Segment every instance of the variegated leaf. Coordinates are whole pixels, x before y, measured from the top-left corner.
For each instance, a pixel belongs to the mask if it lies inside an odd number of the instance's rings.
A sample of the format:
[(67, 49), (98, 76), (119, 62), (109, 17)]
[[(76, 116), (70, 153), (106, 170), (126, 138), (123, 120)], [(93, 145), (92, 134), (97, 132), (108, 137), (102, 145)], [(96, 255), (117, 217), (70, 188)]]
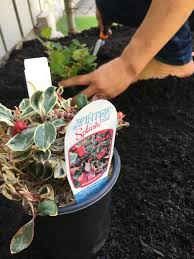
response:
[(8, 168), (5, 172), (4, 174), (3, 172), (3, 177), (5, 182), (9, 184), (14, 184), (18, 181), (17, 178), (16, 178), (14, 173), (9, 169)]
[(5, 188), (4, 187), (1, 191), (2, 195), (9, 200), (14, 200), (14, 198), (10, 190), (8, 190)]
[(44, 100), (44, 96), (42, 91), (36, 91), (32, 96), (30, 100), (31, 104), (31, 105), (34, 110), (35, 111), (41, 115), (45, 114), (44, 113), (44, 106), (43, 108)]
[(53, 173), (53, 170), (50, 165), (44, 164), (43, 163), (34, 161), (33, 163), (32, 161), (32, 163), (28, 165), (28, 173), (31, 174), (32, 177), (36, 180), (37, 180), (41, 181), (49, 178), (52, 177)]
[(23, 161), (27, 159), (31, 156), (33, 151), (30, 149), (29, 150), (22, 152), (23, 151), (19, 152), (12, 152), (12, 161), (16, 163), (19, 162)]
[(55, 167), (54, 174), (54, 178), (56, 178), (61, 179), (66, 177), (66, 168), (65, 161), (63, 160), (61, 160), (57, 163), (59, 164)]
[(20, 252), (28, 247), (31, 243), (33, 239), (34, 233), (34, 218), (20, 228), (14, 236), (11, 241), (10, 249), (11, 253), (11, 254), (15, 254)]
[(47, 185), (42, 186), (39, 191), (39, 196), (41, 200), (46, 200), (44, 199), (49, 200), (54, 200), (54, 190), (52, 186), (52, 185), (47, 184)]
[(10, 110), (1, 104), (0, 105), (0, 122), (4, 122), (9, 126), (13, 126), (13, 116), (11, 112), (11, 110)]
[(34, 154), (35, 155), (33, 155), (35, 160), (42, 162), (44, 162), (48, 160), (49, 160), (49, 159), (51, 155), (51, 151), (49, 150), (48, 150), (45, 152), (37, 150)]
[(35, 114), (36, 114), (36, 113), (32, 107), (30, 106), (28, 107), (24, 110), (23, 111), (20, 116), (20, 119), (24, 119), (29, 116), (31, 116)]
[(56, 152), (62, 152), (64, 149), (64, 137), (60, 137), (62, 138), (57, 138), (51, 146), (51, 151)]
[(26, 98), (24, 98), (19, 105), (19, 109), (20, 111), (24, 111), (26, 109), (30, 106), (31, 106), (30, 100)]
[(51, 145), (55, 140), (56, 138), (56, 130), (53, 124), (49, 122), (45, 122), (45, 123), (36, 128), (35, 134), (34, 137), (34, 141), (37, 147), (41, 150), (45, 152)]
[(61, 127), (66, 125), (66, 123), (64, 119), (57, 119), (53, 121), (52, 124), (56, 127)]
[(31, 128), (33, 129), (28, 129), (23, 131), (20, 133), (16, 135), (11, 139), (9, 141), (6, 145), (13, 151), (25, 151), (27, 150), (33, 145), (34, 141), (34, 136), (35, 128)]
[(48, 114), (50, 110), (54, 107), (57, 102), (57, 98), (58, 98), (56, 93), (55, 91), (55, 87), (52, 86), (50, 87), (43, 93), (44, 97), (44, 102), (43, 107), (44, 105), (44, 110), (45, 114)]

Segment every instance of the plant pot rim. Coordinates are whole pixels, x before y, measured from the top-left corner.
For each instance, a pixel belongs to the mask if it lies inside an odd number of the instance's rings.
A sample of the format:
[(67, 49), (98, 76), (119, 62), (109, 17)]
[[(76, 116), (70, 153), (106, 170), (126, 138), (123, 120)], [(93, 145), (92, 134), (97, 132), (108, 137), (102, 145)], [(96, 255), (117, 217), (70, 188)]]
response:
[(59, 217), (61, 215), (74, 213), (78, 211), (82, 210), (92, 205), (97, 202), (101, 199), (112, 189), (116, 182), (118, 178), (120, 173), (121, 163), (120, 157), (118, 152), (115, 147), (114, 149), (113, 160), (113, 170), (111, 178), (109, 179), (107, 183), (99, 193), (98, 191), (98, 193), (87, 200), (79, 204), (75, 204), (62, 207), (59, 207), (58, 209), (58, 213)]

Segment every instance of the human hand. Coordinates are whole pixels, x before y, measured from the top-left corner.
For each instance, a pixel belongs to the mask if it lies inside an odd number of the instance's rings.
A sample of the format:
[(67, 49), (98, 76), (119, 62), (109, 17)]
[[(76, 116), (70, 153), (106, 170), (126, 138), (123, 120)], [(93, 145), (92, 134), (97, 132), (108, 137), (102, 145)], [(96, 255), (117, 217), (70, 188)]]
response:
[(135, 76), (128, 70), (124, 60), (121, 57), (113, 59), (113, 60), (103, 65), (93, 72), (85, 75), (79, 76), (66, 80), (61, 81), (58, 85), (65, 87), (65, 88), (75, 86), (88, 86), (86, 89), (78, 94), (84, 94), (90, 97), (98, 93), (102, 94), (108, 99), (114, 98), (120, 94), (127, 89), (130, 84), (135, 81)]

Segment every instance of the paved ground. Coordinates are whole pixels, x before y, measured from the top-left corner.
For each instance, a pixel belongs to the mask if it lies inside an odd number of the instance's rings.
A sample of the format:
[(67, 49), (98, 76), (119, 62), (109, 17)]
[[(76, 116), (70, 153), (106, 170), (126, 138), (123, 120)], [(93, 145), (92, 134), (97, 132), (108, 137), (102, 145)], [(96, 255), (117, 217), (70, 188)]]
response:
[(76, 11), (76, 15), (81, 16), (91, 16), (95, 15), (95, 0), (81, 0), (75, 5), (77, 6), (75, 6), (77, 10)]

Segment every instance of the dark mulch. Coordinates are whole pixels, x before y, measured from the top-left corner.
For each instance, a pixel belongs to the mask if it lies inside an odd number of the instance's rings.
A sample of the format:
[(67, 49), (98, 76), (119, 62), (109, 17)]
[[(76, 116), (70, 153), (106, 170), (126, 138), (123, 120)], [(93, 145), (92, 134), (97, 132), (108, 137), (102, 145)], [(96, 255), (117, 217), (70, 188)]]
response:
[[(140, 82), (132, 86), (124, 93), (113, 101), (117, 108), (127, 114), (127, 119), (130, 123), (130, 128), (126, 129), (119, 133), (116, 145), (120, 153), (122, 161), (121, 176), (113, 191), (112, 215), (112, 222), (110, 234), (107, 242), (96, 258), (101, 259), (157, 259), (161, 258), (170, 259), (187, 259), (192, 258), (192, 249), (194, 229), (194, 121), (194, 76), (185, 79), (169, 78), (162, 80), (151, 80)], [(23, 49), (13, 52), (6, 65), (0, 69), (0, 87), (1, 91), (0, 102), (10, 106), (17, 105), (23, 96), (27, 96), (23, 71), (23, 58), (43, 56), (43, 49), (37, 41), (32, 41), (24, 44)], [(23, 215), (20, 209), (13, 204), (1, 198), (0, 205), (0, 258), (5, 259), (11, 258), (8, 254), (8, 244), (12, 235), (21, 223)], [(99, 55), (99, 65), (119, 55), (121, 51), (127, 43), (132, 33), (127, 27), (114, 29), (113, 37), (101, 51)], [(76, 36), (79, 40), (92, 46), (96, 40), (97, 30), (91, 30)], [(41, 258), (37, 251), (29, 250), (21, 254), (13, 257), (14, 259)], [(66, 38), (61, 41), (67, 44), (71, 38)]]

